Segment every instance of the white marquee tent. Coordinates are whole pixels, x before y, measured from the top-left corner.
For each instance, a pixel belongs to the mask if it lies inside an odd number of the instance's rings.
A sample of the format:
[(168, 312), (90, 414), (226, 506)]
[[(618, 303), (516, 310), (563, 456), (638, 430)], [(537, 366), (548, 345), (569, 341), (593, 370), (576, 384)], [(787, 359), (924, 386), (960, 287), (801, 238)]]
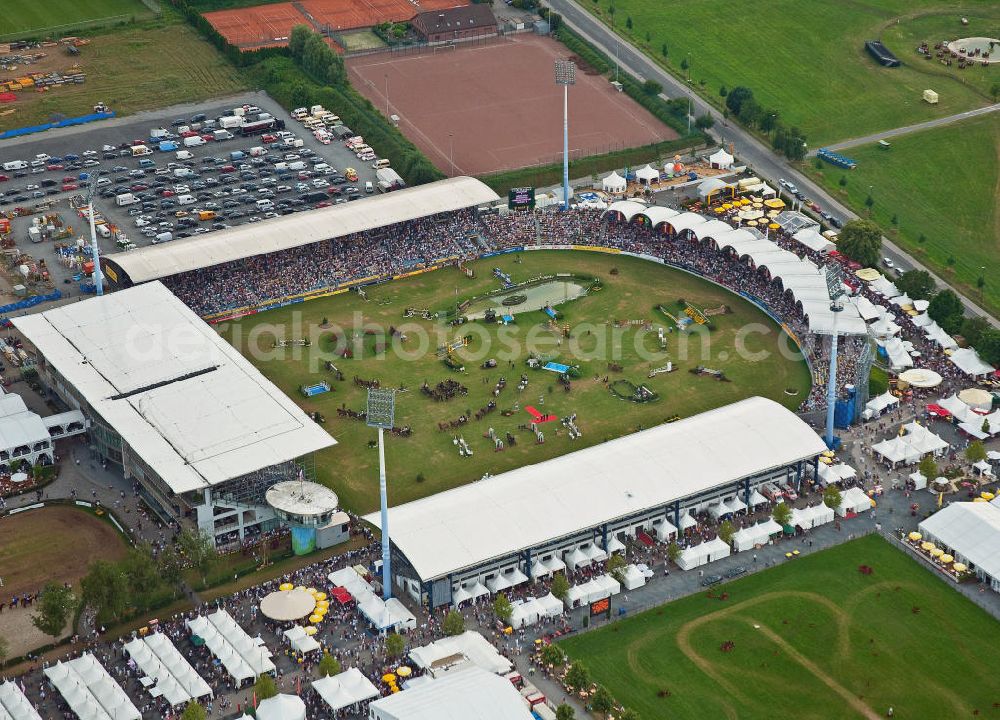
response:
[(660, 518), (652, 521), (652, 528), (657, 538), (661, 542), (669, 542), (672, 537), (676, 537), (678, 531), (675, 526), (665, 519)]
[(604, 191), (611, 193), (625, 193), (627, 186), (627, 180), (615, 171), (614, 171), (609, 175), (602, 179), (602, 187)]
[(677, 563), (682, 570), (688, 570), (731, 555), (730, 546), (719, 538), (715, 538), (709, 541), (703, 542), (698, 545), (685, 549), (678, 558)]
[(733, 549), (737, 552), (742, 552), (753, 549), (755, 546), (767, 544), (772, 536), (781, 533), (782, 529), (780, 525), (769, 517), (766, 521), (740, 530), (735, 533), (733, 537)]
[(856, 477), (856, 470), (852, 467), (844, 463), (839, 463), (835, 465), (830, 465), (820, 464), (818, 470), (819, 478), (824, 485), (843, 481)]
[(306, 707), (304, 701), (296, 695), (284, 694), (279, 694), (273, 697), (263, 700), (258, 705), (256, 711), (256, 720), (306, 720)]
[(846, 517), (850, 514), (855, 514), (871, 510), (872, 506), (870, 497), (857, 487), (851, 487), (842, 494), (842, 501), (835, 513), (841, 517)]
[(886, 392), (871, 399), (866, 403), (865, 410), (865, 419), (878, 416), (888, 409), (899, 404), (899, 398), (895, 396), (887, 390)]
[(293, 650), (301, 654), (303, 654), (321, 649), (320, 643), (313, 637), (307, 634), (304, 627), (296, 625), (291, 628), (284, 631), (283, 635), (286, 639)]
[(73, 712), (82, 720), (141, 720), (141, 714), (118, 683), (113, 680), (101, 663), (90, 652), (70, 661), (57, 663), (43, 670), (50, 683), (58, 690)]
[(994, 590), (1000, 591), (1000, 554), (997, 550), (1000, 545), (1000, 507), (994, 501), (989, 503), (957, 502), (948, 505), (919, 524), (919, 530), (926, 539), (950, 550), (957, 561), (964, 563), (982, 580), (989, 583)]
[(512, 612), (508, 624), (516, 629), (536, 624), (544, 614), (544, 608), (539, 604), (535, 598), (526, 598), (528, 599), (514, 601), (512, 604)]
[(211, 688), (180, 653), (168, 636), (162, 633), (156, 633), (143, 638), (137, 638), (125, 644), (124, 648), (144, 675), (156, 682), (147, 688), (153, 697), (163, 697), (173, 706), (213, 694)]
[(986, 375), (994, 372), (995, 369), (990, 365), (981, 359), (977, 352), (972, 348), (961, 348), (953, 352), (949, 357), (952, 363), (967, 375), (974, 377)]
[(632, 590), (646, 585), (646, 576), (633, 564), (629, 564), (625, 569), (622, 578), (622, 584), (625, 590)]
[(313, 687), (333, 712), (379, 696), (378, 688), (356, 668), (351, 668), (346, 671), (334, 676), (329, 676), (312, 682)]
[(510, 672), (513, 666), (510, 660), (499, 654), (496, 648), (478, 632), (467, 631), (460, 635), (445, 637), (424, 646), (411, 650), (409, 657), (415, 666), (423, 670), (430, 671), (440, 660), (457, 656), (463, 656), (474, 665), (489, 672), (502, 675)]
[(252, 638), (241, 628), (223, 608), (210, 615), (197, 617), (186, 622), (191, 632), (204, 640), (206, 646), (221, 663), (238, 685), (244, 681), (253, 679), (262, 674), (275, 672), (275, 666), (270, 657), (270, 652), (265, 646)]
[(563, 602), (550, 593), (536, 599), (542, 609), (544, 617), (556, 617), (560, 615), (564, 612), (564, 607)]
[(901, 463), (905, 464), (909, 464), (918, 462), (923, 454), (913, 447), (902, 438), (897, 436), (874, 444), (871, 447), (873, 453), (879, 456), (886, 462), (894, 466)]
[(851, 302), (854, 304), (862, 318), (867, 322), (882, 317), (887, 311), (885, 307), (880, 305), (875, 304), (870, 301), (864, 295), (858, 295), (851, 298)]
[(814, 527), (834, 521), (835, 511), (822, 502), (817, 505), (809, 507), (808, 510), (812, 518), (812, 526)]
[(10, 680), (0, 684), (0, 720), (41, 720), (40, 716), (25, 696), (18, 685)]
[(812, 226), (798, 231), (792, 236), (794, 240), (813, 251), (820, 253), (826, 253), (834, 249), (835, 245), (830, 240), (823, 236), (817, 227)]
[(653, 182), (659, 179), (659, 172), (648, 164), (646, 166), (637, 170), (635, 174), (637, 179), (646, 184)]
[(724, 149), (721, 148), (708, 157), (709, 162), (713, 168), (724, 169), (730, 169), (734, 161), (734, 157)]

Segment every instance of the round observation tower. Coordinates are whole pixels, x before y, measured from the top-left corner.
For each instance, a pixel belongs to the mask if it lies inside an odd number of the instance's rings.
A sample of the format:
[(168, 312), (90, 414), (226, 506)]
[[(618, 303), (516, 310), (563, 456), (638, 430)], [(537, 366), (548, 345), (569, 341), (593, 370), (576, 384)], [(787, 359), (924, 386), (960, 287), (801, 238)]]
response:
[[(266, 491), (266, 501), (280, 519), (291, 528), (293, 552), (297, 555), (306, 554), (316, 549), (318, 532), (323, 533), (334, 525), (347, 527), (348, 519), (345, 513), (339, 511), (339, 498), (335, 492), (323, 485), (313, 482), (300, 480), (278, 482)], [(331, 542), (320, 542), (319, 547), (326, 547), (337, 543)]]

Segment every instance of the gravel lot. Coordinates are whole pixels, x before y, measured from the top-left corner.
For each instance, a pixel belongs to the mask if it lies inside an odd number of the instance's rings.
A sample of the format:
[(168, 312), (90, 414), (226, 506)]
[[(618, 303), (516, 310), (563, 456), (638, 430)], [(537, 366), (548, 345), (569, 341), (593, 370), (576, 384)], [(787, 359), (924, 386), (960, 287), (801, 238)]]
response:
[[(371, 162), (362, 162), (338, 140), (324, 145), (264, 93), (253, 93), (198, 105), (190, 104), (84, 126), (52, 131), (0, 143), (0, 164), (16, 160), (29, 161), (41, 153), (62, 159), (68, 154), (80, 155), (82, 164), (85, 151), (96, 151), (95, 165), (74, 170), (47, 170), (15, 178), (15, 171), (0, 170), (10, 180), (0, 182), (0, 212), (11, 213), (15, 207), (31, 207), (48, 202), (47, 214), (58, 214), (65, 225), (73, 227), (73, 236), (60, 242), (73, 244), (78, 237), (90, 240), (86, 222), (69, 203), (85, 189), (78, 179), (81, 172), (98, 172), (109, 181), (100, 187), (108, 193), (117, 188), (127, 193), (134, 185), (146, 185), (147, 205), (117, 206), (114, 196), (98, 198), (94, 206), (108, 221), (123, 230), (135, 246), (149, 245), (154, 239), (141, 233), (147, 227), (176, 236), (181, 233), (197, 236), (226, 225), (233, 226), (266, 216), (255, 203), (266, 196), (275, 203), (288, 202), (284, 212), (312, 209), (318, 201), (298, 203), (304, 192), (339, 192), (329, 196), (329, 203), (350, 196), (345, 187), (358, 187), (359, 201), (366, 199), (365, 181), (376, 181)], [(179, 161), (175, 152), (160, 152), (152, 145), (155, 168), (140, 169), (140, 157), (123, 156), (103, 157), (102, 147), (148, 139), (152, 128), (163, 127), (176, 132), (172, 122), (202, 114), (211, 119), (241, 105), (254, 105), (285, 122), (285, 130), (304, 142), (300, 149), (263, 143), (261, 136), (214, 141), (188, 149), (193, 158)], [(26, 239), (31, 216), (12, 219), (12, 236), (21, 251), (45, 260), (57, 288), (77, 294), (72, 285), (77, 272), (63, 265), (51, 239), (34, 245)], [(338, 173), (325, 176), (318, 172), (300, 179), (294, 170), (279, 176), (273, 164), (291, 154), (300, 156), (287, 162), (302, 161), (309, 171), (315, 163), (326, 163)], [(99, 238), (102, 254), (121, 251), (112, 238)], [(221, 216), (213, 220), (199, 221), (194, 209), (211, 209)], [(356, 169), (359, 177), (355, 183), (336, 179), (348, 167)], [(181, 194), (191, 194), (197, 201), (187, 205), (172, 205)], [(178, 179), (171, 171), (186, 167), (198, 176)], [(269, 153), (263, 158), (250, 158), (249, 149), (263, 146)], [(150, 223), (140, 228), (136, 223), (136, 210)], [(246, 158), (231, 162), (230, 152), (245, 152)], [(330, 187), (314, 187), (317, 178), (329, 183)], [(63, 191), (64, 185), (80, 185), (79, 189)], [(206, 162), (206, 158), (219, 158), (222, 162)], [(32, 193), (47, 193), (36, 199)]]

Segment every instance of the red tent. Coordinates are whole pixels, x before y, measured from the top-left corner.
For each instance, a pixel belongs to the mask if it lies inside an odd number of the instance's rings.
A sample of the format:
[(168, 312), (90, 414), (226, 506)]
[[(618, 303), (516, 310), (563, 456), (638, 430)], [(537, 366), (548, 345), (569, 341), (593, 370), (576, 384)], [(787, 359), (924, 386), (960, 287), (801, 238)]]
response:
[(928, 404), (927, 409), (929, 413), (938, 417), (945, 418), (950, 418), (952, 414), (945, 408), (939, 405), (935, 404)]
[(343, 587), (336, 587), (331, 590), (331, 596), (341, 605), (346, 605), (351, 604), (354, 600), (349, 591)]
[(0, 102), (5, 103), (13, 102), (17, 100), (16, 94), (8, 92), (3, 92), (5, 93), (0, 93)]

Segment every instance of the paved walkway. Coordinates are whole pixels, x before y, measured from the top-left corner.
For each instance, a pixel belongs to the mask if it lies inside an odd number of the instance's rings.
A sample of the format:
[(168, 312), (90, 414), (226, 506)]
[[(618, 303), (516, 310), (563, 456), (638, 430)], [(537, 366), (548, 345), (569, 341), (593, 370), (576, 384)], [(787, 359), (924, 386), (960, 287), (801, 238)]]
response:
[[(932, 120), (864, 136), (849, 139), (835, 143), (826, 145), (826, 149), (836, 151), (867, 144), (923, 130), (946, 126), (960, 121), (995, 112), (1000, 110), (1000, 103), (995, 104)], [(810, 150), (807, 156), (812, 157), (816, 155), (817, 150)]]

